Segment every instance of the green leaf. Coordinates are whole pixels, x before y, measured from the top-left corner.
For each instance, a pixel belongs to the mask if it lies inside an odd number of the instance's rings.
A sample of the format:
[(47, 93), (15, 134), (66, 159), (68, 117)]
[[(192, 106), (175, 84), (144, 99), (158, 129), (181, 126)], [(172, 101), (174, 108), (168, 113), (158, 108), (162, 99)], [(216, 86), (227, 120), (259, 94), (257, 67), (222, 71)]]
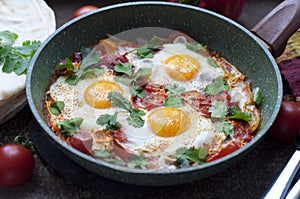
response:
[(60, 128), (60, 133), (65, 134), (69, 137), (73, 135), (80, 130), (80, 126), (83, 121), (83, 118), (72, 118), (74, 119), (65, 120), (61, 122), (58, 123), (57, 126), (58, 127)]
[(69, 77), (65, 79), (67, 80), (65, 80), (68, 84), (72, 85), (76, 85), (78, 81), (79, 80), (78, 75), (74, 74), (72, 74), (68, 76)]
[(51, 103), (49, 109), (50, 107), (50, 112), (55, 115), (59, 115), (64, 108), (65, 107), (65, 103), (62, 101), (55, 101)]
[(115, 75), (114, 80), (124, 85), (129, 86), (133, 80), (131, 79), (133, 78), (131, 78), (126, 75), (127, 76), (123, 75), (125, 76), (116, 76)]
[(115, 112), (114, 115), (106, 114), (101, 115), (97, 118), (96, 122), (97, 124), (105, 126), (106, 129), (109, 130), (116, 130), (120, 128), (121, 126), (121, 124), (120, 123), (116, 121), (118, 112)]
[(110, 92), (108, 96), (108, 100), (109, 99), (111, 100), (111, 104), (116, 107), (118, 107), (126, 110), (129, 111), (132, 109), (132, 103), (131, 105), (130, 101), (123, 97), (121, 93), (117, 92)]
[(211, 66), (215, 68), (218, 68), (219, 67), (212, 58), (208, 58), (207, 61), (207, 63)]
[(234, 129), (233, 125), (230, 122), (220, 121), (216, 123), (215, 126), (217, 131), (222, 132), (227, 136), (229, 136), (233, 138), (234, 136)]
[(207, 85), (205, 89), (205, 93), (208, 95), (216, 95), (222, 92), (222, 91), (226, 91), (229, 90), (229, 87), (226, 82), (222, 77), (218, 77), (212, 81), (212, 83)]
[(120, 61), (119, 62), (119, 63), (114, 66), (114, 71), (126, 74), (130, 77), (133, 78), (132, 70), (132, 66), (133, 67), (131, 63), (127, 62), (128, 63), (124, 63)]
[(208, 151), (202, 148), (197, 149), (192, 147), (187, 149), (185, 148), (180, 148), (176, 150), (177, 162), (176, 160), (177, 166), (177, 167), (181, 168), (185, 168), (190, 166), (190, 163), (187, 162), (191, 161), (192, 162), (201, 164), (205, 162), (206, 158), (207, 154), (208, 156)]
[(144, 120), (141, 117), (145, 115), (145, 112), (142, 111), (137, 109), (133, 109), (129, 111), (130, 113), (130, 115), (128, 119), (129, 120), (129, 124), (137, 128), (141, 128), (144, 124)]
[(88, 69), (83, 71), (81, 77), (81, 78), (86, 77), (96, 76), (100, 76), (101, 75), (105, 72), (103, 68), (90, 68)]
[(134, 76), (135, 76), (134, 79), (135, 82), (140, 86), (144, 85), (146, 83), (145, 79), (148, 79), (152, 74), (152, 69), (150, 68), (142, 68), (138, 69)]
[(149, 40), (149, 42), (144, 45), (145, 47), (155, 50), (159, 50), (157, 49), (161, 48), (161, 46), (162, 45), (158, 44), (159, 40), (159, 38), (160, 37), (154, 36)]
[(146, 170), (146, 167), (148, 163), (148, 160), (145, 158), (143, 153), (142, 153), (139, 155), (131, 154), (129, 160), (128, 164), (126, 165), (130, 168), (138, 168)]
[(65, 59), (66, 63), (64, 64), (59, 64), (58, 69), (61, 70), (68, 69), (72, 71), (77, 72), (77, 70), (74, 66), (72, 62), (69, 58), (67, 58)]
[(139, 87), (132, 86), (130, 89), (130, 93), (133, 94), (131, 95), (135, 97), (136, 96), (140, 98), (144, 98), (145, 97), (145, 93), (143, 92), (143, 88)]
[(95, 49), (97, 48), (94, 48), (94, 49), (90, 51), (90, 52), (86, 54), (87, 53), (82, 53), (83, 58), (80, 65), (80, 70), (82, 70), (82, 71), (88, 67), (89, 67), (99, 62), (100, 60), (100, 52)]
[(209, 112), (211, 113), (211, 117), (214, 118), (226, 118), (228, 111), (227, 104), (225, 102), (219, 101), (213, 101), (212, 105), (213, 106), (209, 108)]
[(94, 151), (94, 155), (97, 157), (104, 158), (110, 158), (111, 157), (111, 153), (106, 149), (98, 149)]
[(191, 42), (186, 42), (186, 47), (191, 50), (195, 52), (197, 52), (203, 49), (204, 47), (200, 44), (196, 42), (190, 43)]
[(230, 110), (231, 116), (230, 116), (227, 118), (234, 119), (240, 119), (246, 121), (247, 121), (247, 122), (252, 120), (252, 117), (250, 113), (246, 112), (241, 112), (239, 108), (237, 106), (233, 106)]
[(255, 87), (257, 88), (254, 88), (253, 93), (254, 91), (254, 102), (258, 105), (260, 105), (262, 101), (263, 95), (261, 89), (259, 87)]
[(167, 107), (172, 107), (177, 108), (182, 106), (183, 104), (183, 99), (178, 97), (172, 96), (168, 97), (167, 97), (164, 102), (164, 105)]
[(13, 45), (18, 38), (18, 35), (12, 32), (6, 30), (4, 31), (0, 31), (0, 44), (1, 46), (8, 45), (10, 46)]
[(183, 86), (179, 86), (176, 84), (171, 85), (173, 84), (167, 84), (165, 88), (167, 92), (170, 96), (173, 96), (184, 93), (185, 92), (185, 88)]
[(154, 56), (151, 49), (149, 48), (147, 48), (144, 46), (137, 48), (137, 55), (143, 58), (153, 58)]

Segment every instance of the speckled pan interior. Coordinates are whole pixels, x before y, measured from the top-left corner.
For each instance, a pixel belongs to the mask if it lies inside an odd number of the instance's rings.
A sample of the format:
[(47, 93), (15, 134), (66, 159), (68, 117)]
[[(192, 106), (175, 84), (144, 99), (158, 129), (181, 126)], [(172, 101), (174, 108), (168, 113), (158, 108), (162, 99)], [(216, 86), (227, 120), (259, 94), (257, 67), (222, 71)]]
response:
[[(27, 77), (26, 89), (29, 105), (36, 119), (47, 136), (56, 144), (57, 148), (78, 164), (91, 171), (107, 178), (126, 183), (150, 186), (165, 186), (185, 183), (197, 180), (214, 174), (228, 167), (250, 151), (262, 139), (273, 122), (279, 110), (282, 94), (282, 84), (279, 71), (273, 57), (261, 43), (247, 30), (238, 24), (217, 14), (198, 8), (185, 5), (162, 2), (133, 2), (105, 7), (87, 15), (73, 20), (64, 25), (46, 40), (31, 62)], [(108, 34), (113, 35), (128, 30), (142, 27), (159, 27), (182, 31), (191, 36), (198, 41), (209, 46), (209, 48), (219, 52), (225, 58), (250, 77), (254, 85), (262, 89), (264, 97), (261, 107), (262, 119), (257, 135), (254, 140), (245, 147), (217, 161), (191, 168), (172, 171), (145, 171), (117, 166), (98, 161), (75, 150), (58, 139), (46, 125), (44, 121), (43, 99), (51, 76), (54, 72), (54, 66), (61, 60), (66, 58), (73, 52), (84, 46), (90, 46)]]

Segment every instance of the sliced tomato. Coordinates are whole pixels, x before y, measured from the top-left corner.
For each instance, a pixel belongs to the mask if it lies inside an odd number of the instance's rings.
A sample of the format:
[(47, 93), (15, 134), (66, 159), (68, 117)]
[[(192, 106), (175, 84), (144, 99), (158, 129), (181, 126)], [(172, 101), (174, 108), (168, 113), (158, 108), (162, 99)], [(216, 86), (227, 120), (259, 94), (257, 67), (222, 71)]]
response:
[(216, 160), (225, 156), (239, 149), (240, 147), (240, 145), (236, 142), (238, 141), (233, 140), (231, 141), (224, 146), (220, 151), (210, 156), (206, 159), (206, 162), (210, 162)]

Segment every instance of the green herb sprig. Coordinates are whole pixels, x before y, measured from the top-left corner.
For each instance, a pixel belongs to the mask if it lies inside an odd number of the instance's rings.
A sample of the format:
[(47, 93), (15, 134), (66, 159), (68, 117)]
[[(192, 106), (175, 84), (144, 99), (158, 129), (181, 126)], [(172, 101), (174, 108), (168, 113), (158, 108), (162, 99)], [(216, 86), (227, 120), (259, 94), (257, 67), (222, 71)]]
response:
[(176, 166), (179, 168), (185, 168), (190, 167), (191, 163), (196, 163), (200, 164), (204, 163), (208, 154), (207, 150), (206, 150), (202, 148), (197, 149), (192, 147), (193, 148), (180, 148), (176, 150), (176, 154), (175, 155), (177, 158), (176, 162)]
[(64, 134), (68, 137), (72, 136), (77, 132), (80, 130), (80, 125), (82, 124), (83, 120), (83, 118), (73, 118), (71, 119), (65, 120), (61, 122), (57, 123), (57, 127), (61, 128), (60, 129), (60, 133)]
[(33, 56), (39, 47), (40, 47), (41, 43), (40, 41), (30, 41), (28, 40), (23, 42), (21, 46), (13, 46), (18, 37), (18, 35), (12, 32), (8, 31), (0, 31), (0, 61), (3, 65), (2, 70), (2, 72), (6, 73), (10, 73), (13, 72), (18, 75), (26, 74), (30, 62)]
[(157, 50), (161, 48), (162, 46), (158, 44), (159, 38), (156, 36), (152, 37), (149, 41), (149, 42), (142, 46), (136, 49), (137, 53), (137, 55), (143, 58), (153, 58), (154, 56), (152, 52), (153, 50)]
[(185, 88), (181, 86), (179, 86), (175, 84), (171, 85), (172, 84), (167, 84), (165, 88), (169, 96), (166, 98), (164, 103), (166, 107), (172, 107), (177, 108), (182, 106), (183, 104), (183, 99), (179, 97), (175, 96), (181, 94), (185, 92)]

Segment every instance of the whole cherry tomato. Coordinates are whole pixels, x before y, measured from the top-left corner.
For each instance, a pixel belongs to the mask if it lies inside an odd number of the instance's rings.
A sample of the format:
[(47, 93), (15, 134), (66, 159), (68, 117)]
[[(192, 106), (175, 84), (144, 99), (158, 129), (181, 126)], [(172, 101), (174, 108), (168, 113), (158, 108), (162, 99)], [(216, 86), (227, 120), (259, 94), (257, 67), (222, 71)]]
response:
[(84, 14), (86, 14), (93, 11), (98, 9), (98, 7), (91, 5), (88, 5), (81, 7), (74, 12), (73, 14), (73, 18), (75, 18)]
[(237, 18), (241, 15), (244, 5), (244, 0), (166, 0), (170, 2), (174, 2), (192, 5), (211, 10), (218, 13), (230, 18), (234, 20), (239, 19)]
[(300, 128), (300, 104), (294, 101), (287, 100), (283, 100), (280, 110), (276, 119), (273, 125), (270, 129), (269, 131), (271, 135), (280, 140), (288, 142), (293, 140), (297, 133)]
[(12, 187), (17, 186), (22, 184), (32, 175), (34, 168), (34, 158), (32, 154), (29, 150), (22, 146), (17, 144), (11, 143), (3, 145), (0, 148), (0, 186), (7, 187)]

